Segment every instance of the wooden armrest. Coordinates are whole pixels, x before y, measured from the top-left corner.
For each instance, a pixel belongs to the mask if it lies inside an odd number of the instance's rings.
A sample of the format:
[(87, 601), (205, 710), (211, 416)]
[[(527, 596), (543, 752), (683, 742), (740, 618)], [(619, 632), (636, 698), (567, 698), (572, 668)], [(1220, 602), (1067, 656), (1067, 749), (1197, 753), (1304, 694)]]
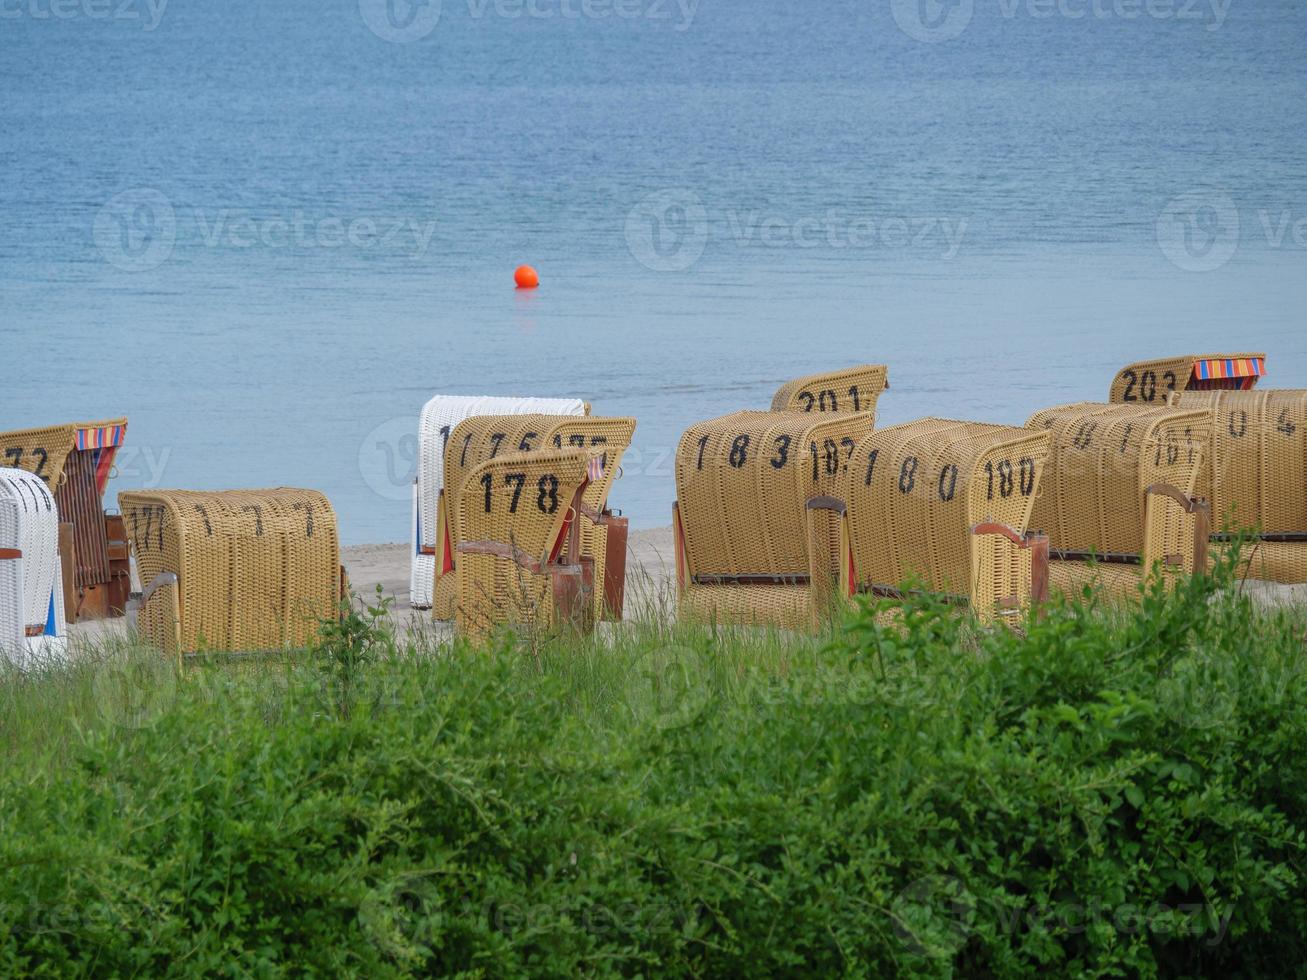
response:
[(1191, 497), (1172, 485), (1162, 483), (1150, 485), (1145, 492), (1145, 499), (1150, 495), (1156, 494), (1168, 497), (1178, 503), (1186, 513), (1194, 516), (1193, 567), (1194, 574), (1206, 574), (1208, 559), (1208, 548), (1211, 526), (1211, 505), (1205, 498)]
[(828, 510), (833, 511), (842, 515), (847, 513), (847, 506), (845, 502), (832, 496), (816, 496), (807, 500), (806, 505), (806, 510)]
[(6, 548), (0, 548), (0, 560), (18, 560), (22, 558), (22, 551), (18, 549)]
[(1049, 593), (1049, 563), (1050, 553), (1048, 535), (1042, 532), (1032, 532), (1020, 533), (1010, 526), (1000, 522), (983, 522), (972, 527), (972, 535), (978, 536), (995, 534), (1003, 537), (1019, 549), (1031, 551), (1031, 571), (1030, 602), (1037, 606), (1047, 601)]
[(534, 558), (515, 545), (501, 542), (485, 541), (459, 543), (456, 547), (457, 552), (471, 554), (491, 555), (512, 560), (528, 571), (534, 574), (543, 574), (542, 564), (538, 559)]
[(176, 585), (179, 581), (178, 577), (175, 573), (169, 572), (162, 572), (156, 576), (146, 587), (142, 593), (140, 600), (142, 604), (149, 600), (158, 590), (168, 585)]

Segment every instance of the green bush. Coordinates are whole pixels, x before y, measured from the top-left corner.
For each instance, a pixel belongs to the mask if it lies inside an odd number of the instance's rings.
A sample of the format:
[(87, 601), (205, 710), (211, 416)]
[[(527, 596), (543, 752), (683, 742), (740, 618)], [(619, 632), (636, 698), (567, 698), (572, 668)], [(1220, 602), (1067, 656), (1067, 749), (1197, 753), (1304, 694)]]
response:
[[(106, 711), (94, 671), (0, 680), (0, 740), (8, 755), (0, 781), (0, 974), (296, 974), (631, 975), (1292, 976), (1306, 963), (1307, 691), (1300, 618), (1259, 613), (1220, 581), (1195, 580), (1126, 611), (1057, 604), (1023, 633), (982, 631), (924, 600), (912, 602), (898, 626), (881, 625), (868, 606), (825, 641), (719, 631), (635, 629), (613, 642), (546, 651), (540, 663), (507, 642), (491, 656), (466, 650), (397, 652), (366, 622), (325, 637), (326, 654), (262, 668), (191, 667), (179, 676), (146, 670), (162, 694), (150, 713)], [(335, 686), (323, 697), (323, 662)]]

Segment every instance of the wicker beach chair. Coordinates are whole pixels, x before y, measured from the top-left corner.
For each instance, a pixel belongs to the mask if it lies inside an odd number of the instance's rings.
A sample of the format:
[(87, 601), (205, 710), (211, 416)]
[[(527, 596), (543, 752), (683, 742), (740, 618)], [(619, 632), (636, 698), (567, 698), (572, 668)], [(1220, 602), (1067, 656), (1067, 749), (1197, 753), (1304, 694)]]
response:
[(771, 411), (832, 412), (875, 413), (877, 401), (881, 393), (889, 387), (887, 365), (861, 365), (849, 368), (797, 378), (784, 384), (775, 394), (771, 406)]
[[(637, 426), (634, 418), (531, 414), (475, 416), (460, 422), (451, 433), (444, 459), (445, 483), (452, 490), (462, 487), (472, 469), (507, 452), (530, 452), (548, 449), (590, 449), (600, 452), (604, 474), (588, 483), (583, 497), (579, 524), (581, 555), (594, 559), (596, 579), (594, 594), (596, 618), (621, 619), (624, 594), (627, 520), (607, 511), (607, 498)], [(436, 546), (437, 595), (455, 592), (443, 586), (442, 578), (456, 574), (456, 546), (462, 538), (455, 512), (440, 516)], [(437, 602), (433, 608), (434, 618), (453, 618), (453, 610)]]
[(261, 490), (203, 491), (168, 490), (124, 492), (118, 495), (143, 587), (136, 626), (142, 637), (173, 657), (200, 651), (255, 652), (304, 648), (314, 640), (319, 619), (336, 615), (347, 592), (340, 561), (336, 519), (328, 499), (316, 491), (287, 488)]
[(100, 422), (79, 423), (0, 433), (0, 466), (23, 468), (41, 478), (54, 494), (61, 522), (73, 524), (73, 593), (68, 597), (70, 620), (122, 615), (130, 588), (130, 574), (120, 519), (106, 516), (102, 498), (116, 454), (126, 435), (127, 420), (119, 419)]
[(579, 399), (484, 396), (436, 395), (423, 406), (419, 426), (418, 476), (414, 485), (413, 508), (413, 550), (410, 587), (412, 607), (423, 609), (435, 606), (439, 618), (452, 618), (456, 587), (452, 578), (443, 579), (440, 594), (436, 595), (436, 579), (441, 578), (437, 564), (437, 548), (446, 544), (438, 529), (443, 517), (442, 491), (445, 485), (443, 467), (445, 448), (454, 426), (470, 416), (539, 413), (574, 415), (588, 414), (589, 406)]
[(1250, 390), (1265, 373), (1265, 353), (1195, 355), (1162, 358), (1129, 364), (1118, 373), (1111, 384), (1108, 401), (1113, 403), (1165, 405), (1170, 391)]
[(1050, 445), (1050, 436), (1015, 427), (935, 418), (928, 418), (873, 431), (860, 440), (835, 498), (809, 501), (810, 511), (828, 510), (844, 516), (836, 571), (841, 596), (866, 593), (896, 597), (907, 582), (958, 605), (969, 606), (983, 622), (1018, 614), (1045, 596), (1048, 538), (1027, 531)]
[(1205, 570), (1210, 516), (1209, 504), (1195, 495), (1195, 487), (1211, 435), (1211, 414), (1206, 410), (1180, 410), (1161, 407), (1080, 403), (1042, 410), (1028, 419), (1027, 428), (1050, 432), (1053, 439), (1045, 475), (1045, 489), (1037, 501), (1032, 521), (1049, 532), (1050, 544), (1050, 586), (1065, 592), (1075, 592), (1096, 578), (1109, 596), (1133, 597), (1144, 579), (1156, 573), (1169, 582), (1176, 574)]
[(20, 666), (64, 655), (67, 641), (63, 591), (63, 570), (58, 550), (59, 518), (55, 499), (43, 481), (27, 471), (0, 468), (0, 658)]
[(456, 503), (457, 600), (455, 622), (458, 633), (480, 643), (503, 625), (539, 632), (565, 627), (587, 632), (594, 625), (594, 561), (581, 555), (579, 518), (587, 485), (603, 479), (603, 452), (587, 449), (551, 449), (508, 452), (474, 466), (453, 499)]
[(677, 496), (673, 516), (680, 617), (691, 619), (805, 629), (814, 626), (823, 612), (821, 586), (833, 558), (835, 522), (811, 526), (805, 509), (808, 498), (833, 494), (850, 462), (855, 446), (875, 424), (872, 414), (743, 411), (699, 423), (682, 434), (675, 461)]
[(1231, 530), (1253, 531), (1253, 544), (1243, 556), (1249, 577), (1289, 584), (1307, 583), (1307, 389), (1262, 389), (1254, 391), (1184, 392), (1172, 396), (1172, 404), (1183, 409), (1207, 409), (1213, 412), (1212, 451), (1206, 455), (1195, 493), (1210, 499), (1214, 520), (1224, 531), (1212, 537), (1218, 542), (1228, 540)]

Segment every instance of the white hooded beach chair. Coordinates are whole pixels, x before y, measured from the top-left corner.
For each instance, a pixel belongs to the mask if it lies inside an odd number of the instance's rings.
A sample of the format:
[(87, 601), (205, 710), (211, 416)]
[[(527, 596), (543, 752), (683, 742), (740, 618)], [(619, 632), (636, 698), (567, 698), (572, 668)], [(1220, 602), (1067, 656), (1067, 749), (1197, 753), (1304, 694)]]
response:
[[(445, 446), (454, 427), (468, 417), (484, 415), (510, 415), (535, 413), (554, 415), (587, 415), (590, 407), (582, 399), (490, 396), (436, 395), (422, 409), (419, 428), (419, 467), (413, 495), (413, 543), (410, 590), (412, 607), (422, 609), (431, 608), (436, 600), (437, 582), (446, 570), (436, 568), (439, 536), (444, 533), (442, 493), (444, 486), (443, 460)], [(448, 577), (442, 596), (446, 619), (451, 616), (455, 597), (453, 579)]]
[(58, 550), (59, 516), (53, 495), (41, 479), (26, 471), (0, 467), (0, 657), (20, 667), (63, 656), (66, 651), (66, 630), (61, 563)]

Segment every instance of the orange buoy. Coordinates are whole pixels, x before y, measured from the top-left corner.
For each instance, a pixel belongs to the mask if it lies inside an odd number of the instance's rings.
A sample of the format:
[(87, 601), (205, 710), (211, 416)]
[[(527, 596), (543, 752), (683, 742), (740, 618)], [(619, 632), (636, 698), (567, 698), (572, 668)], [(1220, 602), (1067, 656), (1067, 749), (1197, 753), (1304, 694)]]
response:
[(514, 277), (517, 288), (522, 289), (533, 289), (538, 287), (539, 283), (539, 277), (535, 269), (529, 265), (521, 265), (515, 270)]

